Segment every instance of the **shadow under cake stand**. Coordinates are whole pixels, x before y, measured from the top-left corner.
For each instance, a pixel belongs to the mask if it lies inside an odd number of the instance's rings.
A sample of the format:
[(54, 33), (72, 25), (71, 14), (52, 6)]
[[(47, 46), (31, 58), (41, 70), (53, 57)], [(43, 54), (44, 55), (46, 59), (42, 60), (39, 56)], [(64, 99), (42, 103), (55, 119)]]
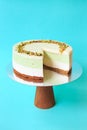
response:
[(80, 65), (79, 64), (74, 62), (72, 66), (72, 71), (70, 75), (68, 76), (62, 75), (52, 71), (45, 69), (44, 68), (44, 73), (45, 77), (44, 75), (45, 78), (43, 83), (34, 83), (25, 81), (18, 78), (14, 76), (13, 71), (12, 65), (11, 64), (9, 65), (7, 70), (8, 72), (8, 76), (12, 79), (23, 84), (25, 84), (29, 86), (36, 86), (36, 91), (34, 103), (36, 107), (44, 109), (50, 108), (54, 106), (55, 105), (55, 101), (53, 89), (53, 86), (57, 86), (62, 85), (66, 83), (70, 83), (70, 82), (75, 80), (79, 78), (80, 77), (82, 73), (82, 69)]

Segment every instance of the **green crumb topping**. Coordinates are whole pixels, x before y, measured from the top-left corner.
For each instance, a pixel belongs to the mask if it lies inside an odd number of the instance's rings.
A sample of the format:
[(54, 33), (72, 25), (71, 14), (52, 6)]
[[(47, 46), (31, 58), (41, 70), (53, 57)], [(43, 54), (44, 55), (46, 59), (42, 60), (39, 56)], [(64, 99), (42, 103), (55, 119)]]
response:
[(69, 46), (64, 43), (63, 42), (60, 46), (59, 44), (60, 51), (61, 53)]
[(62, 42), (59, 42), (51, 40), (31, 40), (33, 41), (29, 41), (21, 42), (21, 43), (17, 45), (16, 50), (19, 52), (17, 53), (22, 53), (32, 56), (30, 55), (38, 56), (42, 56), (42, 53), (37, 52), (33, 52), (25, 50), (24, 51), (24, 46), (28, 44), (37, 43), (47, 43), (51, 44), (49, 43), (57, 44), (59, 46), (59, 50), (61, 54), (68, 46), (68, 45)]

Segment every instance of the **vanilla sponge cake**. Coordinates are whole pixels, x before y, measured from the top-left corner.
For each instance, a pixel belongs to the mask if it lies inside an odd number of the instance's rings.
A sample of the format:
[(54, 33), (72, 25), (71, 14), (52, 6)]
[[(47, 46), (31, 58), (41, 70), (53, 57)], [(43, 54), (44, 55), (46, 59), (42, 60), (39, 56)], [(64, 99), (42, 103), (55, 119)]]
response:
[(64, 42), (60, 42), (49, 40), (31, 40), (33, 41), (28, 41), (20, 42), (14, 45), (13, 48), (13, 55), (12, 59), (13, 63), (13, 69), (15, 76), (16, 76), (24, 80), (31, 82), (39, 82), (39, 83), (43, 82), (44, 77), (44, 73), (43, 68), (49, 69), (53, 71), (57, 72), (61, 74), (67, 75), (71, 72), (72, 66), (72, 47), (67, 44), (63, 43)]

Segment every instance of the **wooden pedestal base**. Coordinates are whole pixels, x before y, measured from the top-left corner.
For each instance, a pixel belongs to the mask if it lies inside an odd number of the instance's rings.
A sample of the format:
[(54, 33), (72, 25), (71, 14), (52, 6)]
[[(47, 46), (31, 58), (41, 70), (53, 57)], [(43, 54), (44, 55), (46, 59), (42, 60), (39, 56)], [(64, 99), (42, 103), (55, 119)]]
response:
[(48, 86), (44, 87), (44, 86), (39, 87), (41, 86), (37, 87), (36, 92), (35, 99), (35, 103), (34, 101), (35, 106), (39, 108), (46, 109), (54, 106), (55, 102), (53, 90), (53, 87), (52, 86)]

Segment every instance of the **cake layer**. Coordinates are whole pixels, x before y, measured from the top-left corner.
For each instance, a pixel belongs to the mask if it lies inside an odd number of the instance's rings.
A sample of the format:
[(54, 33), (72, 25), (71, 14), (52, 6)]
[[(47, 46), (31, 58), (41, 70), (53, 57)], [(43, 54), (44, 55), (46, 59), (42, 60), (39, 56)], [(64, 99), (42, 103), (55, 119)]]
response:
[(58, 73), (64, 75), (69, 76), (71, 73), (72, 68), (69, 70), (65, 70), (57, 68), (55, 68), (48, 66), (44, 65), (44, 69), (50, 70)]
[(43, 77), (43, 65), (42, 68), (34, 68), (26, 67), (20, 64), (17, 64), (17, 63), (13, 61), (13, 67), (14, 69), (22, 74), (34, 76), (41, 77)]
[(22, 65), (26, 67), (38, 68), (42, 68), (43, 62), (43, 56), (30, 56), (25, 54), (21, 54), (16, 52), (13, 52), (13, 61), (18, 64)]
[[(58, 69), (61, 69), (61, 70), (68, 71), (71, 69), (71, 66), (69, 64), (66, 64), (61, 62), (57, 62), (56, 60), (54, 63), (50, 63), (51, 62), (50, 60), (47, 60), (47, 62), (46, 61), (44, 65), (52, 68), (58, 68)], [(50, 63), (50, 64), (49, 63)]]
[(14, 74), (21, 79), (25, 80), (26, 81), (32, 82), (41, 83), (43, 82), (43, 77), (40, 77), (28, 75), (23, 74), (14, 69), (13, 70)]

